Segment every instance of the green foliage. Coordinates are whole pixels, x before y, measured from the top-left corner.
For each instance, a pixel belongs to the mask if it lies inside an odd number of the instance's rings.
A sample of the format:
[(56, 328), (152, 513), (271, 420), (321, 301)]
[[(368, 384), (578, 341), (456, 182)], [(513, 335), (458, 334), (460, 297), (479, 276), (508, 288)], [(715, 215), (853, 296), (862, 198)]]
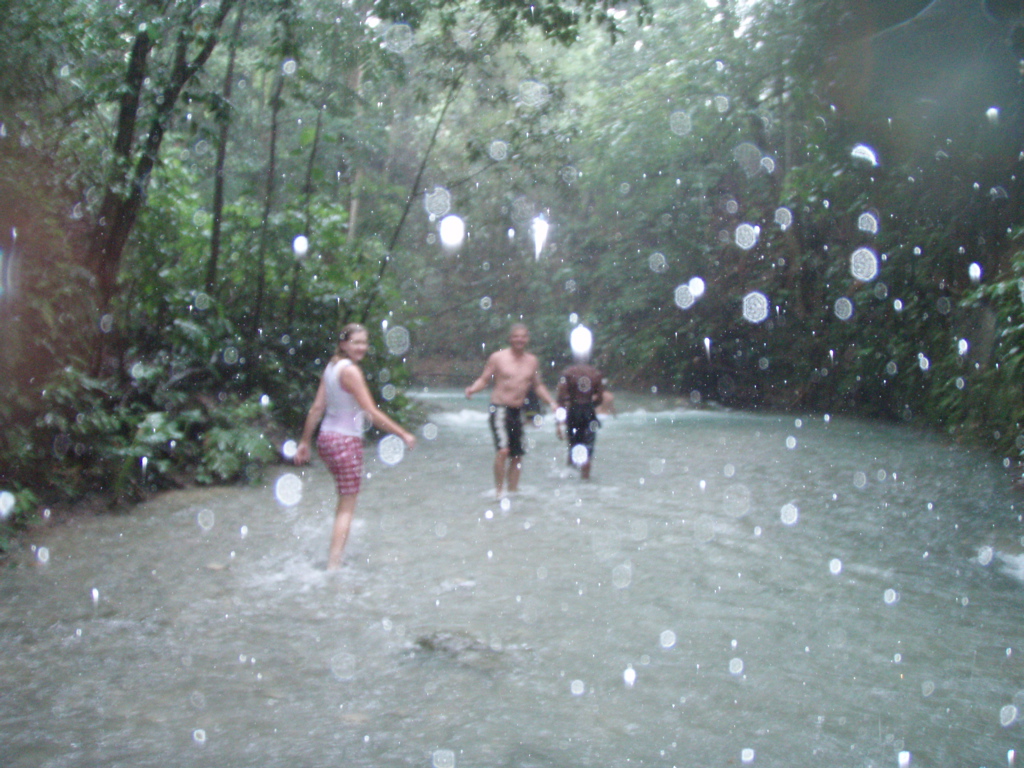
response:
[(244, 479), (252, 481), (260, 478), (262, 467), (271, 462), (276, 453), (266, 434), (267, 425), (265, 413), (266, 409), (258, 400), (249, 400), (230, 406), (219, 407), (212, 411), (210, 422), (202, 436), (203, 446), (202, 458), (196, 472), (196, 479), (202, 483), (230, 482)]
[[(247, 3), (228, 77), (228, 46), (219, 44), (176, 94), (176, 51), (197, 55), (212, 33), (229, 34), (222, 3), (177, 4), (167, 10), (127, 2), (98, 17), (94, 3), (75, 1), (57, 11), (35, 1), (0, 10), (1, 58), (25, 71), (0, 87), (0, 241), (10, 276), (0, 300), (5, 339), (0, 397), (0, 485), (72, 497), (96, 489), (124, 499), (190, 479), (215, 483), (251, 479), (276, 456), (272, 435), (298, 428), (341, 323), (367, 322), (375, 346), (365, 365), (368, 379), (393, 412), (408, 405), (394, 387), (408, 382), (407, 357), (475, 358), (503, 342), (510, 321), (527, 320), (536, 350), (555, 367), (566, 361), (570, 314), (595, 330), (596, 360), (619, 386), (644, 386), (742, 406), (834, 410), (926, 422), (1010, 454), (1023, 450), (1021, 256), (1012, 237), (1024, 213), (1016, 160), (985, 156), (980, 128), (967, 148), (942, 136), (913, 154), (831, 103), (841, 42), (870, 29), (850, 2), (665, 3), (624, 16), (610, 3), (388, 2), (373, 5), (383, 25), (368, 25), (364, 6), (323, 1)], [(97, 300), (97, 264), (84, 260), (103, 202), (143, 190), (146, 202), (117, 262), (117, 294)], [(411, 352), (391, 356), (376, 330), (384, 319), (414, 332)], [(438, 242), (438, 220), (447, 212), (465, 220), (469, 237), (456, 249)], [(878, 275), (861, 281), (851, 273), (850, 254), (863, 246), (877, 255)], [(144, 88), (130, 81), (131, 46), (152, 41)], [(765, 294), (771, 314), (759, 323), (742, 317), (742, 301), (753, 290)], [(700, 277), (706, 291), (683, 309), (677, 289)], [(531, 224), (541, 214), (552, 228), (538, 253)], [(878, 164), (851, 155), (854, 146), (875, 141)], [(449, 194), (444, 214), (425, 207), (438, 189)], [(736, 244), (740, 224), (757, 234), (750, 248)], [(214, 207), (214, 175), (225, 180), (223, 206)], [(877, 232), (858, 225), (865, 213), (875, 216)], [(309, 242), (304, 256), (292, 249), (298, 234)], [(122, 108), (133, 93), (141, 99), (135, 113)], [(983, 270), (980, 283), (968, 278), (971, 263)], [(135, 139), (160, 139), (146, 150)], [(270, 144), (271, 109), (278, 132)]]

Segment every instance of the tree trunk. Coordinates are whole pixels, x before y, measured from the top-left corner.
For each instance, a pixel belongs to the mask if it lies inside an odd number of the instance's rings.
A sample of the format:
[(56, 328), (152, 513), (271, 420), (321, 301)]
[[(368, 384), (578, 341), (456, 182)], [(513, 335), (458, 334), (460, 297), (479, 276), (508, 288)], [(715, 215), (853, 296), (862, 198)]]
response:
[(250, 340), (255, 341), (259, 330), (265, 303), (266, 271), (266, 257), (268, 248), (269, 220), (273, 207), (276, 188), (276, 149), (279, 127), (278, 123), (284, 82), (282, 71), (279, 66), (271, 99), (271, 119), (264, 205), (258, 245), (256, 295), (252, 317)]
[[(304, 234), (308, 241), (312, 241), (311, 202), (313, 190), (313, 173), (322, 129), (323, 107), (318, 112), (313, 141), (307, 166), (307, 170), (303, 189), (304, 195)], [(287, 318), (286, 327), (292, 328), (301, 272), (300, 266), (301, 262), (298, 254), (294, 254), (294, 259), (287, 312)]]
[[(152, 171), (155, 166), (164, 137), (183, 89), (195, 74), (204, 67), (218, 41), (217, 32), (237, 0), (222, 0), (217, 16), (199, 50), (189, 60), (189, 45), (196, 37), (190, 18), (179, 29), (170, 76), (155, 104), (148, 131), (138, 147), (136, 133), (144, 84), (148, 76), (149, 58), (156, 44), (144, 28), (137, 34), (128, 58), (113, 147), (114, 165), (87, 245), (86, 262), (97, 279), (97, 302), (100, 316), (106, 313), (114, 296), (122, 255), (143, 204)], [(99, 333), (94, 366), (97, 373), (102, 365), (105, 335)]]
[(214, 179), (215, 183), (213, 203), (213, 220), (209, 255), (204, 288), (209, 295), (215, 293), (220, 251), (224, 201), (225, 172), (226, 158), (231, 122), (231, 99), (233, 90), (234, 70), (238, 45), (244, 18), (245, 0), (241, 0), (233, 30), (226, 72), (222, 88), (223, 112), (219, 116), (220, 127)]
[(363, 306), (359, 321), (365, 324), (379, 292), (379, 288), (387, 269), (391, 253), (397, 245), (404, 223), (419, 192), (421, 179), (428, 164), (440, 130), (447, 112), (454, 100), (460, 86), (463, 70), (451, 81), (446, 99), (439, 115), (421, 163), (411, 187), (399, 221), (388, 244), (387, 251), (383, 254), (376, 281), (373, 285), (367, 287), (367, 299)]
[[(348, 224), (347, 239), (348, 247), (352, 247), (356, 241), (359, 222), (361, 192), (364, 175), (363, 167), (357, 167), (350, 189), (349, 219)], [(363, 114), (361, 89), (363, 74), (363, 64), (357, 64), (355, 71), (351, 74), (349, 85), (355, 98), (357, 117)]]

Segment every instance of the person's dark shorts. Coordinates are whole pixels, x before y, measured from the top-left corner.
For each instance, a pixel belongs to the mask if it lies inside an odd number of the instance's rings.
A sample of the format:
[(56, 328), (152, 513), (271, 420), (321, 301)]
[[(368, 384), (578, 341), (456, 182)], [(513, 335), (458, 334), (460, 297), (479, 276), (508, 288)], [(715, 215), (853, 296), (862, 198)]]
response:
[(577, 445), (584, 445), (588, 450), (588, 454), (592, 454), (596, 438), (596, 432), (600, 425), (594, 406), (590, 404), (571, 404), (567, 410), (566, 419), (566, 428), (570, 448)]
[(519, 457), (525, 455), (523, 441), (522, 408), (498, 405), (491, 403), (489, 410), (489, 421), (495, 443), (496, 450), (508, 449), (510, 456)]

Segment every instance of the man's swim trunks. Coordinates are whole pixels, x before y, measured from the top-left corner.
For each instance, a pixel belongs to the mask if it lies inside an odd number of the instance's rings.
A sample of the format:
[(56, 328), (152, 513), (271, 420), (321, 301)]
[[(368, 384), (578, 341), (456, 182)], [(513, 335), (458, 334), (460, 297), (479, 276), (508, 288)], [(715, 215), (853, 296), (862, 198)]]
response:
[(570, 448), (576, 445), (584, 445), (588, 450), (588, 455), (592, 455), (596, 437), (596, 431), (600, 426), (594, 406), (589, 403), (569, 404), (566, 416), (566, 426)]
[(519, 457), (525, 455), (522, 440), (523, 435), (522, 412), (521, 408), (498, 405), (492, 403), (489, 408), (489, 421), (494, 438), (496, 450), (508, 449), (510, 456)]

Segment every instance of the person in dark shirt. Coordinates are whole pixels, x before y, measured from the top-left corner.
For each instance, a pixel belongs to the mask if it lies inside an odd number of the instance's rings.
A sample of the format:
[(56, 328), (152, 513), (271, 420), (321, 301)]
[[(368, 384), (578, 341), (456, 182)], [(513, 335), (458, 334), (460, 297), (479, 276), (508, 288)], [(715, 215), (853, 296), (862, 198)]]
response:
[(603, 383), (603, 374), (596, 367), (583, 363), (577, 363), (566, 368), (560, 376), (556, 398), (559, 409), (559, 426), (564, 419), (569, 449), (569, 463), (580, 467), (582, 479), (589, 479), (597, 430), (600, 426), (597, 415), (597, 408), (603, 404), (606, 396)]

